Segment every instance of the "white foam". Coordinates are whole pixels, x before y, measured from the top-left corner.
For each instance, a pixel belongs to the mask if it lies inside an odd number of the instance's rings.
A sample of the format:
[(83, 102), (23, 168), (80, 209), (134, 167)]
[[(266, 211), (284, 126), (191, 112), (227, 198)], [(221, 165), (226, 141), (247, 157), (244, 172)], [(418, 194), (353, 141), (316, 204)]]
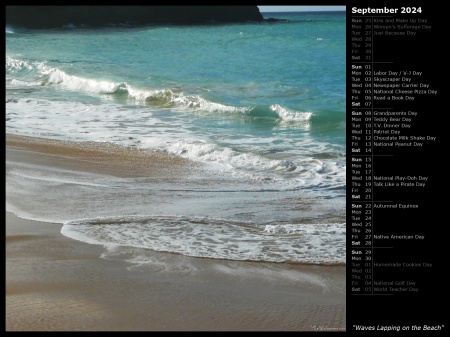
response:
[(102, 94), (111, 94), (116, 92), (121, 84), (112, 82), (94, 80), (66, 74), (65, 72), (55, 68), (51, 68), (47, 70), (42, 70), (42, 74), (49, 74), (47, 82), (49, 84), (56, 84), (62, 87), (67, 89), (88, 92)]
[(276, 262), (325, 263), (345, 263), (345, 224), (304, 224), (268, 225), (263, 228), (253, 224), (220, 219), (177, 216), (128, 216), (108, 218), (104, 217), (65, 222), (61, 230), (62, 234), (75, 239), (96, 244), (109, 245), (113, 244), (176, 253), (188, 256), (236, 260), (246, 260)]
[(17, 59), (7, 56), (5, 62), (6, 60), (6, 65), (7, 71), (12, 72), (16, 72), (24, 68), (32, 71), (33, 67), (29, 62), (22, 60)]
[(141, 103), (153, 103), (157, 105), (182, 109), (200, 110), (205, 112), (214, 113), (247, 113), (252, 108), (248, 107), (235, 107), (213, 102), (206, 100), (198, 95), (185, 95), (183, 92), (177, 93), (170, 89), (162, 89), (148, 90), (135, 88), (127, 84), (126, 87), (129, 97)]
[(108, 94), (115, 93), (122, 84), (108, 81), (96, 80), (67, 74), (67, 73), (57, 68), (48, 66), (45, 62), (30, 62), (9, 57), (6, 57), (6, 67), (8, 72), (15, 73), (25, 69), (28, 71), (35, 71), (34, 78), (25, 80), (21, 79), (14, 79), (14, 83), (23, 85), (27, 81), (29, 85), (57, 85), (66, 89), (87, 92), (102, 94)]
[(9, 81), (11, 85), (20, 86), (38, 86), (43, 84), (43, 82), (41, 81), (23, 81), (16, 79), (7, 78)]
[(280, 120), (284, 121), (285, 122), (306, 122), (310, 120), (313, 114), (312, 112), (291, 111), (286, 108), (285, 108), (278, 104), (270, 105), (270, 109), (275, 112), (280, 116)]
[(171, 101), (172, 97), (175, 94), (171, 90), (167, 89), (157, 90), (150, 90), (136, 89), (126, 83), (125, 87), (128, 92), (128, 96), (133, 99), (139, 102), (144, 103), (147, 101), (154, 101), (159, 102), (162, 104), (166, 104)]

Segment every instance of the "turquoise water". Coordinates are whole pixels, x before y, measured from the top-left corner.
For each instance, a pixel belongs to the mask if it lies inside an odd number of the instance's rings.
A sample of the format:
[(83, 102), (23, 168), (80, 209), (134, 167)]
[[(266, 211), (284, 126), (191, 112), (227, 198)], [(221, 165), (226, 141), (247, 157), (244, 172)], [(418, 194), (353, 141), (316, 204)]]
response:
[[(335, 241), (345, 245), (345, 70), (345, 12), (330, 13), (262, 13), (267, 17), (286, 18), (288, 22), (190, 26), (152, 26), (136, 28), (117, 28), (94, 29), (76, 27), (69, 29), (34, 31), (7, 26), (6, 35), (6, 133), (72, 141), (110, 142), (127, 147), (155, 148), (202, 163), (232, 182), (222, 189), (253, 191), (256, 200), (248, 205), (252, 226), (261, 227), (266, 234), (310, 232), (300, 225), (322, 224), (324, 233), (337, 231)], [(99, 216), (110, 216), (115, 219), (132, 214), (143, 214), (142, 204), (131, 198), (126, 210), (112, 212), (92, 204), (89, 210), (64, 217), (66, 205), (59, 205), (52, 213), (22, 208), (11, 195), (15, 175), (7, 176), (7, 208), (22, 216), (48, 221), (79, 223), (80, 218), (94, 219)], [(211, 228), (225, 226), (231, 233), (222, 240), (234, 240), (243, 219), (216, 205), (187, 214), (192, 217), (213, 217)], [(310, 200), (326, 200), (302, 221), (299, 206), (283, 206), (281, 215), (276, 202), (262, 211), (257, 205), (275, 198), (257, 191), (277, 191), (277, 199), (296, 200), (307, 195)], [(154, 214), (146, 214), (138, 223), (177, 224), (185, 212), (182, 207), (176, 210), (165, 207), (157, 221)], [(257, 260), (280, 261), (287, 260), (325, 262), (345, 262), (345, 247), (330, 258), (320, 261), (318, 252), (313, 260), (292, 251), (288, 258), (272, 259), (265, 255), (255, 255)], [(151, 249), (179, 252), (188, 255), (250, 260), (243, 248), (237, 255), (207, 251), (192, 255), (190, 248), (176, 249), (165, 245)], [(329, 223), (319, 214), (329, 212), (330, 203), (340, 210), (340, 221)], [(277, 240), (288, 247), (292, 242), (280, 236)], [(217, 203), (234, 203), (216, 195)], [(133, 245), (146, 248), (146, 242)], [(205, 235), (214, 231), (209, 229), (197, 238)], [(134, 244), (124, 239), (122, 244)], [(228, 223), (218, 219), (231, 219)], [(83, 233), (85, 237), (96, 235)]]

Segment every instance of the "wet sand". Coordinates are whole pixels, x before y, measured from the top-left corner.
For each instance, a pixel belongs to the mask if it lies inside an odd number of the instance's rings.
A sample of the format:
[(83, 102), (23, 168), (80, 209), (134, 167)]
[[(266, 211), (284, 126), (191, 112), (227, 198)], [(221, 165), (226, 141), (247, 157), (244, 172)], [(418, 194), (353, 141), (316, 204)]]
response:
[[(340, 331), (345, 329), (345, 266), (326, 266), (232, 261), (191, 258), (174, 254), (150, 252), (152, 263), (141, 266), (133, 265), (119, 257), (115, 259), (100, 258), (106, 248), (70, 239), (60, 234), (61, 224), (24, 220), (7, 211), (6, 218), (6, 331), (217, 331)], [(104, 159), (96, 153), (90, 157), (87, 153), (80, 153), (80, 159), (73, 150), (65, 153), (63, 143), (56, 144), (62, 151), (55, 151), (55, 146), (46, 147), (46, 141), (7, 135), (6, 160), (19, 160), (42, 165), (67, 165), (76, 170), (107, 170), (111, 173), (124, 172), (121, 165), (112, 167), (110, 157), (114, 152), (106, 153)], [(155, 154), (155, 166), (145, 174), (174, 174), (180, 166), (190, 165), (181, 159), (168, 157), (163, 154)], [(129, 174), (140, 174), (139, 165), (126, 160), (122, 163), (130, 168)], [(171, 169), (159, 169), (169, 165)]]

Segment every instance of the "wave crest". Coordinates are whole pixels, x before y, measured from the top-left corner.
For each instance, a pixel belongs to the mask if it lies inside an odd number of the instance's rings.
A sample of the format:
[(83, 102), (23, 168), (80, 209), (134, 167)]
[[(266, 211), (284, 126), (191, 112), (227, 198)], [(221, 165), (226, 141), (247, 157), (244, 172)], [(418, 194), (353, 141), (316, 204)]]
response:
[(277, 113), (280, 119), (285, 122), (306, 122), (310, 120), (313, 114), (312, 112), (291, 111), (286, 108), (285, 108), (278, 104), (277, 104), (269, 106), (271, 110)]
[(43, 82), (43, 85), (48, 84), (56, 84), (67, 89), (101, 94), (111, 94), (116, 93), (122, 83), (118, 83), (88, 79), (68, 74), (58, 69), (54, 68), (51, 68), (47, 71), (43, 72), (44, 74), (48, 74), (47, 80)]
[(7, 80), (12, 84), (27, 86), (39, 85), (43, 86), (54, 85), (70, 90), (109, 95), (117, 95), (117, 98), (125, 96), (129, 100), (142, 104), (165, 108), (186, 109), (211, 113), (224, 113), (268, 119), (276, 123), (280, 122), (297, 123), (308, 123), (311, 119), (313, 112), (292, 111), (278, 104), (260, 107), (256, 106), (240, 106), (228, 105), (211, 101), (195, 94), (190, 95), (167, 88), (161, 89), (142, 89), (131, 85), (124, 81), (118, 82), (96, 79), (92, 79), (70, 74), (56, 67), (50, 67), (44, 62), (19, 60), (11, 57), (6, 57), (6, 64)]

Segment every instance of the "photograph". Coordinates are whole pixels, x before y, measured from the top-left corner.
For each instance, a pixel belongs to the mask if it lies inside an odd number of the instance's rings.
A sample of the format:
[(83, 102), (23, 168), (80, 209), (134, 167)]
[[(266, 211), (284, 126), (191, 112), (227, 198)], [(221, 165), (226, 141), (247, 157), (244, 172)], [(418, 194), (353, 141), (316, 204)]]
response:
[(5, 224), (6, 331), (346, 331), (346, 101), (346, 6), (6, 6), (5, 68)]

